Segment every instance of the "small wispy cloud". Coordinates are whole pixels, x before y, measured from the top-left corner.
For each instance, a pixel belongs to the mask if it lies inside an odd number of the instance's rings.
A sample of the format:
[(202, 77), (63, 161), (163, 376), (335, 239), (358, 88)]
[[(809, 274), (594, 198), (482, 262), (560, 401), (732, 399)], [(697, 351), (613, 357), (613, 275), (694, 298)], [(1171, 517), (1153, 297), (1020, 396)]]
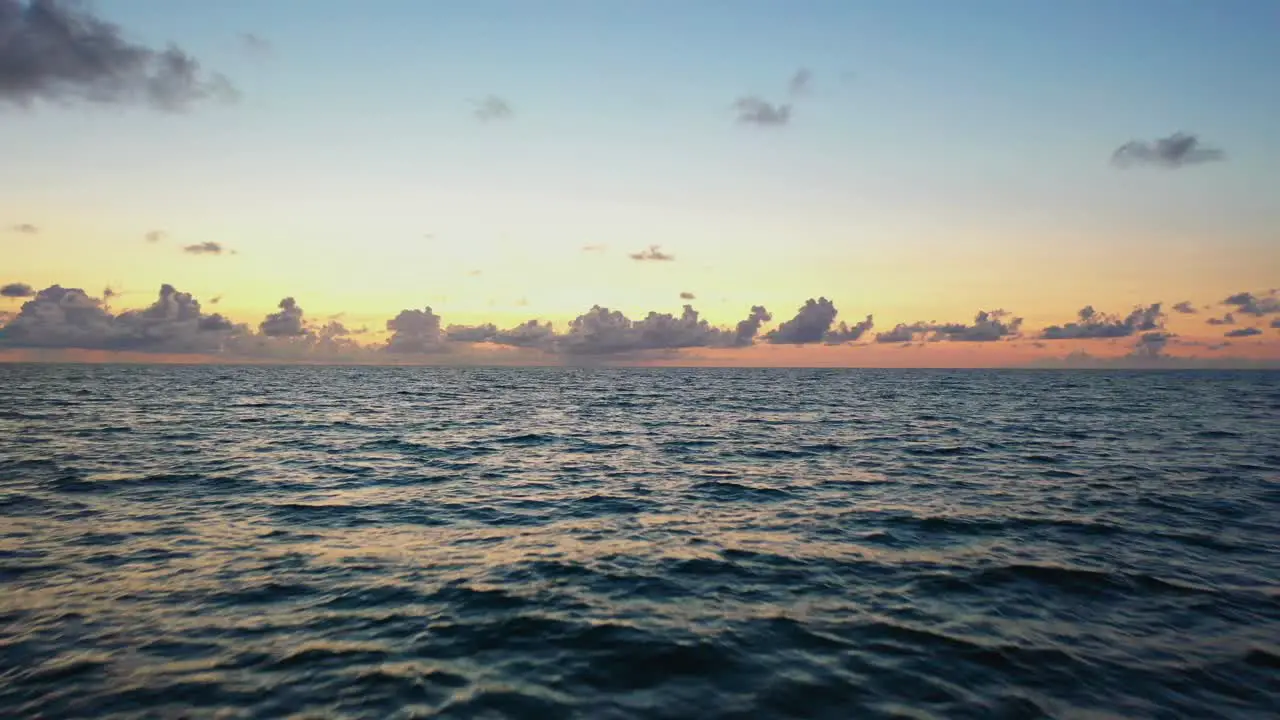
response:
[(646, 249), (639, 252), (629, 254), (630, 259), (638, 261), (671, 261), (675, 260), (675, 256), (661, 251), (659, 245), (651, 245)]
[(1196, 135), (1179, 132), (1164, 138), (1159, 138), (1153, 141), (1133, 140), (1122, 145), (1113, 152), (1111, 160), (1113, 165), (1120, 167), (1128, 167), (1138, 165), (1158, 166), (1174, 169), (1186, 166), (1224, 160), (1226, 155), (1222, 150), (1204, 146)]
[(475, 102), (475, 108), (473, 112), (475, 118), (482, 121), (505, 120), (514, 117), (514, 109), (506, 100), (495, 95), (490, 95), (480, 100)]
[(805, 68), (799, 68), (788, 83), (788, 91), (791, 97), (796, 98), (805, 97), (810, 93), (813, 76), (811, 71)]
[(1172, 309), (1176, 312), (1183, 314), (1195, 314), (1198, 312), (1190, 301), (1183, 301), (1172, 306)]
[(10, 231), (20, 234), (34, 235), (39, 233), (40, 231), (36, 225), (28, 223), (19, 223), (11, 226)]
[(1236, 338), (1250, 337), (1262, 334), (1262, 330), (1255, 327), (1245, 327), (1229, 331), (1224, 334), (1225, 337)]
[(791, 106), (787, 104), (777, 104), (771, 103), (757, 96), (745, 96), (737, 100), (734, 104), (734, 108), (737, 115), (737, 121), (742, 124), (750, 124), (762, 126), (783, 126), (789, 123), (791, 116)]
[(240, 45), (245, 52), (254, 57), (261, 59), (271, 56), (273, 52), (273, 47), (270, 41), (256, 34), (249, 32), (240, 34)]
[(201, 255), (209, 254), (214, 255), (221, 255), (226, 249), (219, 243), (210, 241), (197, 244), (189, 245), (183, 247), (183, 252), (190, 254)]
[(679, 294), (680, 299), (685, 300), (695, 300), (696, 298), (695, 294), (691, 292), (685, 291)]
[(603, 244), (589, 244), (584, 246), (580, 249), (584, 252), (602, 252), (606, 250), (607, 246)]
[(167, 238), (167, 233), (162, 230), (151, 230), (144, 234), (145, 241), (149, 243), (157, 243)]

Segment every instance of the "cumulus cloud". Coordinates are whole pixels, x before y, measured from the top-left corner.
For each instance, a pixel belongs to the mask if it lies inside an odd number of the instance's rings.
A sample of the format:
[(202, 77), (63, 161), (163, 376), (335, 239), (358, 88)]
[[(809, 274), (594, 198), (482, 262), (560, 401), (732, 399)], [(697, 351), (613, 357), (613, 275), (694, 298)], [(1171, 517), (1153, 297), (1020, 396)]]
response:
[(236, 90), (225, 76), (203, 72), (198, 62), (175, 44), (160, 50), (127, 40), (121, 28), (96, 16), (87, 3), (64, 0), (0, 0), (0, 101), (28, 108), (37, 101), (54, 102), (77, 101), (118, 104), (143, 103), (164, 111), (180, 111), (197, 102), (209, 100), (232, 101), (238, 96)]
[(623, 314), (600, 306), (595, 306), (571, 322), (566, 333), (557, 338), (557, 348), (566, 354), (597, 355), (729, 345), (733, 340), (726, 331), (713, 327), (689, 305), (685, 305), (679, 317), (665, 313), (650, 312), (643, 320), (632, 321)]
[(0, 297), (9, 298), (24, 298), (33, 296), (35, 293), (34, 289), (29, 284), (23, 283), (10, 283), (0, 286)]
[(746, 318), (738, 322), (734, 330), (732, 345), (737, 346), (744, 346), (751, 345), (764, 323), (772, 321), (772, 315), (762, 306), (753, 306)]
[[(11, 226), (10, 231), (20, 234), (34, 235), (39, 233), (40, 231), (36, 225), (28, 223), (19, 223)], [(0, 0), (1, 3), (4, 0)]]
[(1271, 314), (1280, 313), (1280, 297), (1274, 289), (1263, 295), (1258, 295), (1248, 292), (1243, 292), (1232, 295), (1223, 300), (1223, 305), (1234, 306), (1240, 312), (1259, 317)]
[(874, 328), (873, 316), (869, 314), (861, 321), (850, 326), (842, 322), (825, 334), (824, 341), (829, 344), (839, 344), (857, 341)]
[(1133, 140), (1122, 145), (1113, 152), (1112, 163), (1119, 167), (1128, 167), (1136, 165), (1145, 165), (1178, 168), (1183, 166), (1223, 160), (1225, 156), (1222, 150), (1203, 146), (1195, 135), (1179, 132), (1166, 137), (1150, 141)]
[(1165, 348), (1175, 336), (1169, 333), (1158, 331), (1153, 332), (1146, 332), (1140, 335), (1131, 353), (1134, 357), (1153, 358), (1163, 357)]
[(973, 325), (955, 324), (931, 325), (935, 339), (968, 342), (989, 342), (1018, 336), (1023, 319), (1019, 317), (1014, 317), (1007, 311), (1000, 309), (992, 311), (980, 311), (976, 314)]
[(1255, 327), (1245, 327), (1232, 330), (1225, 333), (1223, 337), (1238, 338), (1254, 336), (1262, 334), (1262, 330)]
[(815, 300), (811, 298), (802, 305), (792, 319), (783, 322), (764, 337), (767, 342), (775, 344), (801, 344), (822, 342), (835, 319), (837, 312), (833, 302), (822, 296)]
[(1216, 326), (1225, 325), (1235, 325), (1235, 319), (1233, 313), (1228, 312), (1221, 318), (1211, 317), (1206, 320), (1207, 324)]
[(930, 330), (931, 326), (929, 323), (917, 322), (912, 324), (899, 323), (892, 330), (885, 332), (877, 333), (875, 340), (878, 343), (910, 343), (919, 335), (926, 333)]
[(1078, 321), (1045, 328), (1040, 335), (1041, 339), (1050, 340), (1107, 338), (1129, 337), (1139, 332), (1153, 331), (1163, 327), (1164, 315), (1161, 303), (1155, 303), (1149, 306), (1140, 306), (1124, 317), (1098, 312), (1091, 306), (1084, 307), (1078, 313)]
[(638, 261), (671, 261), (675, 260), (675, 256), (661, 251), (659, 245), (650, 245), (647, 249), (639, 252), (629, 254), (630, 259)]
[(744, 96), (735, 101), (734, 106), (738, 122), (744, 124), (751, 124), (761, 126), (785, 126), (791, 118), (791, 106), (787, 104), (777, 104), (771, 103), (757, 96)]
[(490, 95), (480, 100), (475, 102), (474, 117), (481, 121), (505, 120), (514, 117), (514, 109), (507, 101), (495, 95)]
[(473, 326), (449, 325), (445, 331), (446, 338), (450, 341), (478, 343), (491, 341), (498, 333), (497, 327), (493, 323)]
[(693, 300), (697, 298), (694, 293), (686, 291), (682, 291), (679, 295), (680, 299), (685, 300)]
[(144, 234), (145, 241), (149, 243), (156, 243), (162, 241), (167, 237), (167, 233), (162, 230), (151, 230)]
[(385, 348), (388, 352), (408, 354), (438, 352), (443, 349), (444, 337), (441, 328), (441, 319), (427, 306), (424, 310), (410, 309), (402, 310), (397, 316), (386, 323), (386, 329), (392, 333)]
[(1197, 310), (1190, 301), (1182, 301), (1172, 306), (1172, 309), (1176, 312), (1183, 314), (1197, 314)]
[(177, 291), (173, 286), (166, 284), (160, 288), (158, 299), (146, 308), (112, 315), (98, 299), (88, 296), (83, 290), (55, 285), (38, 292), (0, 332), (0, 345), (12, 347), (67, 348), (180, 352), (203, 352), (217, 350), (229, 335), (242, 330), (219, 315), (207, 315), (201, 312), (200, 305), (190, 294)]
[(183, 247), (183, 252), (190, 254), (202, 255), (206, 254), (219, 255), (224, 252), (224, 247), (219, 243), (210, 241), (197, 244), (189, 245)]
[(295, 337), (304, 335), (308, 332), (304, 322), (304, 313), (293, 297), (285, 297), (278, 305), (278, 312), (268, 314), (259, 325), (259, 330), (262, 335), (269, 337)]

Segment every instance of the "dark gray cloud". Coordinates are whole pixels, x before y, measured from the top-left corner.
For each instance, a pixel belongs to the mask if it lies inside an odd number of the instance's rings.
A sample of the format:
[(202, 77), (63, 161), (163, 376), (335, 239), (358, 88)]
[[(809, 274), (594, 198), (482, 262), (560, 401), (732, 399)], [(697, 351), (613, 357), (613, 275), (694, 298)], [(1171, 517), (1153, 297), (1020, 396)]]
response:
[(1155, 331), (1163, 327), (1164, 315), (1161, 303), (1155, 303), (1149, 306), (1136, 307), (1128, 316), (1122, 317), (1098, 312), (1091, 306), (1086, 306), (1078, 312), (1078, 321), (1045, 328), (1040, 335), (1041, 339), (1050, 340), (1107, 338), (1129, 337), (1139, 332)]
[(1216, 326), (1227, 325), (1235, 325), (1235, 319), (1233, 313), (1228, 312), (1221, 318), (1211, 317), (1206, 320), (1207, 324)]
[(34, 289), (29, 284), (23, 283), (10, 283), (0, 286), (0, 297), (11, 298), (24, 298), (33, 296), (35, 293)]
[(891, 331), (878, 333), (875, 339), (876, 343), (910, 343), (919, 335), (929, 332), (932, 326), (931, 324), (922, 322), (910, 323), (912, 324), (899, 323)]
[(499, 331), (493, 323), (473, 326), (450, 325), (446, 328), (445, 335), (448, 341), (461, 342), (476, 343), (492, 341)]
[(1243, 292), (1232, 295), (1223, 300), (1223, 304), (1236, 307), (1236, 311), (1259, 317), (1271, 314), (1280, 313), (1280, 297), (1275, 290), (1270, 290), (1264, 295), (1258, 295), (1248, 292)]
[(713, 327), (689, 305), (685, 305), (679, 317), (665, 313), (650, 312), (643, 320), (632, 321), (623, 314), (600, 306), (595, 306), (571, 322), (566, 333), (557, 337), (556, 347), (562, 352), (572, 355), (602, 355), (729, 345), (736, 339), (726, 331)]
[(1234, 338), (1240, 338), (1261, 335), (1263, 331), (1261, 329), (1254, 327), (1245, 327), (1232, 330), (1225, 333), (1223, 337)]
[(1173, 311), (1183, 314), (1197, 314), (1197, 310), (1190, 301), (1184, 301), (1171, 306)]
[(144, 103), (164, 111), (180, 111), (197, 102), (208, 100), (234, 101), (238, 93), (224, 75), (203, 73), (197, 61), (173, 43), (160, 50), (129, 41), (121, 28), (96, 16), (86, 3), (63, 0), (0, 0), (0, 101), (25, 107), (38, 101), (53, 102), (79, 101), (120, 104)]
[(183, 252), (187, 253), (200, 255), (204, 254), (221, 255), (224, 251), (224, 247), (219, 243), (210, 241), (197, 244), (188, 245), (183, 248)]
[(693, 292), (684, 291), (679, 294), (680, 299), (685, 300), (693, 300), (697, 298)]
[(930, 327), (934, 334), (934, 339), (965, 342), (985, 342), (996, 341), (1008, 338), (1018, 337), (1023, 319), (1019, 317), (1013, 317), (1011, 313), (1002, 309), (991, 311), (980, 311), (976, 314), (972, 326), (958, 323), (935, 325)]
[(498, 331), (491, 341), (498, 344), (516, 347), (549, 349), (554, 345), (555, 334), (551, 322), (541, 322), (532, 319), (511, 329)]
[(1141, 333), (1133, 349), (1130, 354), (1135, 357), (1152, 358), (1163, 357), (1165, 348), (1176, 335), (1160, 331)]
[(647, 249), (639, 252), (629, 254), (630, 259), (638, 261), (671, 261), (675, 260), (675, 256), (661, 251), (659, 245), (650, 245)]
[(514, 115), (514, 109), (507, 101), (495, 95), (490, 95), (480, 100), (475, 102), (475, 108), (473, 112), (475, 118), (482, 121), (490, 121), (511, 119)]
[(732, 345), (740, 347), (751, 345), (758, 334), (763, 324), (772, 320), (772, 315), (762, 306), (753, 306), (747, 317), (736, 324), (733, 335)]
[(798, 98), (807, 96), (811, 90), (813, 76), (811, 71), (805, 68), (799, 68), (789, 81), (788, 86), (788, 91), (791, 97)]
[(209, 303), (215, 305), (221, 302), (223, 296), (219, 295), (209, 300)]
[(787, 104), (777, 104), (771, 103), (757, 96), (747, 96), (739, 98), (734, 104), (738, 123), (765, 126), (784, 126), (791, 120), (791, 106)]
[(444, 349), (444, 338), (441, 328), (441, 319), (429, 306), (423, 310), (411, 309), (402, 310), (397, 316), (386, 323), (386, 329), (392, 333), (387, 342), (386, 352), (408, 354), (439, 352)]
[(815, 300), (811, 298), (802, 305), (792, 319), (784, 321), (776, 328), (765, 335), (764, 339), (771, 344), (802, 344), (823, 342), (838, 312), (832, 302), (823, 296)]
[(277, 312), (268, 314), (259, 325), (259, 332), (263, 335), (269, 337), (298, 337), (308, 333), (304, 320), (304, 311), (296, 302), (293, 297), (286, 297), (280, 301)]
[[(31, 235), (38, 234), (40, 231), (36, 225), (28, 223), (19, 223), (11, 226), (10, 231), (20, 234), (26, 234)], [(0, 0), (1, 3), (4, 0)]]
[(157, 300), (147, 308), (112, 315), (98, 299), (88, 296), (83, 290), (55, 285), (38, 292), (0, 332), (0, 344), (13, 347), (66, 348), (178, 352), (205, 352), (218, 350), (227, 338), (246, 329), (232, 324), (220, 315), (206, 315), (201, 312), (200, 305), (190, 294), (177, 291), (173, 286), (166, 284), (161, 287)]
[(1122, 145), (1113, 152), (1112, 163), (1120, 167), (1128, 167), (1136, 165), (1148, 165), (1174, 168), (1226, 159), (1222, 150), (1203, 146), (1195, 135), (1179, 132), (1164, 138), (1148, 141), (1133, 140)]
[(144, 240), (149, 243), (156, 243), (166, 239), (167, 233), (162, 230), (151, 230), (144, 234)]
[(850, 342), (856, 342), (874, 328), (873, 315), (867, 315), (864, 320), (850, 326), (842, 322), (825, 334), (824, 341), (828, 344), (840, 344)]

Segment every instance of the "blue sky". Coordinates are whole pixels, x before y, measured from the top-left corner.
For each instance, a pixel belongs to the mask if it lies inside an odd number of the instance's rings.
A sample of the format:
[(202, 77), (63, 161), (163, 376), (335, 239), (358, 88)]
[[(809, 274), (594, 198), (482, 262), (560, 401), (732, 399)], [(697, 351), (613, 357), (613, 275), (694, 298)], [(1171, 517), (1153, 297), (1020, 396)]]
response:
[[(561, 2), (384, 0), (372, 2), (98, 0), (96, 11), (148, 46), (174, 42), (237, 84), (243, 100), (172, 115), (137, 107), (52, 106), (5, 114), (0, 210), (4, 220), (38, 223), (62, 243), (19, 252), (18, 267), (30, 280), (88, 283), (95, 273), (140, 288), (175, 281), (204, 295), (227, 293), (233, 308), (255, 311), (286, 293), (310, 297), (312, 306), (373, 316), (433, 302), (461, 317), (539, 315), (560, 321), (598, 301), (636, 313), (696, 288), (708, 314), (725, 323), (755, 301), (785, 307), (820, 294), (836, 298), (852, 318), (872, 311), (887, 321), (966, 318), (977, 308), (1006, 305), (1045, 322), (1060, 320), (1087, 302), (1121, 311), (1138, 302), (1215, 301), (1226, 292), (1274, 286), (1280, 211), (1271, 200), (1279, 183), (1280, 4), (1267, 1), (837, 1)], [(1187, 131), (1227, 153), (1227, 161), (1174, 170), (1110, 168), (1110, 152), (1129, 139), (1151, 140)], [(190, 241), (217, 240), (242, 252), (215, 267), (131, 242), (153, 226)], [(745, 94), (795, 105), (785, 128), (735, 124), (732, 103)], [(510, 121), (476, 122), (470, 102), (491, 94), (511, 103)], [(658, 243), (679, 259), (661, 269), (626, 262), (625, 253)], [(800, 67), (814, 73), (809, 95), (788, 100), (787, 82)], [(606, 244), (621, 260), (607, 267), (579, 253), (586, 244)], [(266, 57), (245, 52), (242, 33), (260, 35), (272, 48)]]

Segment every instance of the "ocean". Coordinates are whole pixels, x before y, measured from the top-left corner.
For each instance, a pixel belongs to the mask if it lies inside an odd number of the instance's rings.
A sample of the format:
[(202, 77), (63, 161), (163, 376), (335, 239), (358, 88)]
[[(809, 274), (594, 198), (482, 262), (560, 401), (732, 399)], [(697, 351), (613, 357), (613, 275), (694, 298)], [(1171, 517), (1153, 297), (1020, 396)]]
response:
[(1280, 372), (1236, 372), (284, 367), (0, 364), (0, 716), (24, 718), (368, 717), (545, 718), (1270, 718), (1280, 705)]

